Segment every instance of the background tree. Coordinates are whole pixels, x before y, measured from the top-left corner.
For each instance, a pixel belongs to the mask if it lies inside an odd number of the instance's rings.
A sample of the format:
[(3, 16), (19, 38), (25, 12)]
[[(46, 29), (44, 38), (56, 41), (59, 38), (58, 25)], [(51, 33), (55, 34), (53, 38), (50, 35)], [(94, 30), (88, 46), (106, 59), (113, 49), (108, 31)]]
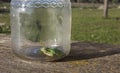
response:
[(108, 0), (104, 0), (104, 17), (107, 18), (108, 16)]

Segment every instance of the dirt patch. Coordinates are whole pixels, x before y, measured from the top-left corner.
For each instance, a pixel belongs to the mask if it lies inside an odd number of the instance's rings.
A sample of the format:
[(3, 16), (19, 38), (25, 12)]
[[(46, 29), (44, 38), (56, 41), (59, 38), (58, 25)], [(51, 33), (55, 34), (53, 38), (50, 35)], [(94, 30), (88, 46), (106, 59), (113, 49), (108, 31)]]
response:
[(11, 43), (10, 35), (6, 35), (2, 34), (4, 35), (0, 35), (0, 69), (0, 73), (119, 73), (120, 69), (120, 46), (117, 46), (105, 44), (88, 43), (80, 42), (75, 42), (70, 45), (72, 46), (70, 55), (62, 60), (57, 62), (49, 62), (31, 61), (23, 60), (15, 56), (12, 51), (10, 41)]

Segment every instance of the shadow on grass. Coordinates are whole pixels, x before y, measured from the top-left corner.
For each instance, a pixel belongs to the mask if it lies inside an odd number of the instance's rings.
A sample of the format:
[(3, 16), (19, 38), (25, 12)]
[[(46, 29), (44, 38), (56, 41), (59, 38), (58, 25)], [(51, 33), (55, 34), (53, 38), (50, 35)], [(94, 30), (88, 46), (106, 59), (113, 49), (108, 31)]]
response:
[(81, 60), (95, 58), (106, 56), (115, 54), (120, 53), (120, 46), (116, 46), (107, 44), (103, 44), (91, 43), (76, 42), (74, 43), (72, 43), (71, 46), (72, 46), (71, 50), (70, 55), (69, 55), (62, 60), (63, 61), (70, 61)]
[(0, 14), (9, 13), (10, 13), (10, 10), (8, 9), (0, 9)]

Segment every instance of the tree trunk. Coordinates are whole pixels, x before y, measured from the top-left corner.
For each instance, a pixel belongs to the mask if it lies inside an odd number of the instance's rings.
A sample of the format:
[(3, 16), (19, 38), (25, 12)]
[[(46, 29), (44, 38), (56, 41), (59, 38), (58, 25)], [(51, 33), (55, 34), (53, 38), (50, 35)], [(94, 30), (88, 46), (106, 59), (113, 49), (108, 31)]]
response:
[(77, 3), (79, 3), (79, 0), (77, 0)]
[(108, 16), (108, 0), (104, 0), (104, 17), (107, 18)]

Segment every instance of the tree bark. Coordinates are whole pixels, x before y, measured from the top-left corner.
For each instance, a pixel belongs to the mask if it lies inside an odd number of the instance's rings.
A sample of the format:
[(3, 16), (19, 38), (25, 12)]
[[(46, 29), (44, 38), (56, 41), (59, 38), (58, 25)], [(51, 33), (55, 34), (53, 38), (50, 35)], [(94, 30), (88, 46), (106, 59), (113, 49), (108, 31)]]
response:
[(108, 16), (108, 0), (104, 0), (104, 17), (107, 18)]
[(77, 3), (79, 3), (79, 0), (77, 0)]

